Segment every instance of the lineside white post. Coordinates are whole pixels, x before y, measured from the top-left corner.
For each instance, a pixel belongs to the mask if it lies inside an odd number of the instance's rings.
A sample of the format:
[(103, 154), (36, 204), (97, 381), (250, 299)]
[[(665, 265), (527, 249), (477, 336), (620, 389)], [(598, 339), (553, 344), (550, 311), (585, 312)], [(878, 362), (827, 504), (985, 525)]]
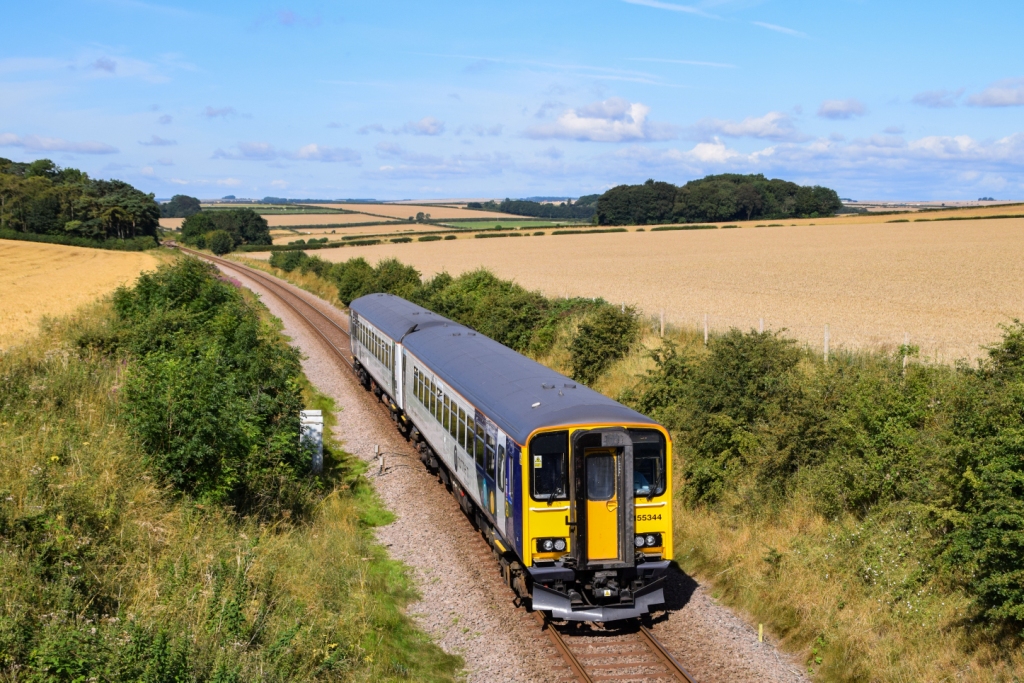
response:
[(707, 345), (709, 336), (708, 329), (708, 314), (704, 313), (704, 344)]
[(664, 309), (661, 309), (660, 314), (660, 336), (664, 338), (665, 324), (665, 313)]
[(323, 418), (321, 410), (301, 410), (300, 415), (300, 447), (310, 450), (312, 455), (312, 474), (321, 474), (323, 466)]
[(829, 352), (830, 334), (829, 325), (826, 323), (824, 331), (824, 361), (827, 363), (829, 359)]
[(763, 317), (759, 319), (759, 333), (763, 333), (764, 331), (764, 321)]

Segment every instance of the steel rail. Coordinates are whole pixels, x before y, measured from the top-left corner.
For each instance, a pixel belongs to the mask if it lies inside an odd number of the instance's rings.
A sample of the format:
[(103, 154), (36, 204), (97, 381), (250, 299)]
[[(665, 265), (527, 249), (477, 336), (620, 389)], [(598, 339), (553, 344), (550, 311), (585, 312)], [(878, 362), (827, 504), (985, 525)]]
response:
[(639, 631), (645, 643), (671, 672), (674, 676), (685, 683), (697, 683), (693, 677), (667, 650), (664, 646), (647, 627), (641, 624), (639, 628)]
[(270, 290), (281, 302), (304, 320), (320, 337), (351, 369), (354, 365), (347, 354), (343, 351), (304, 313), (286, 298), (282, 293), (315, 312), (318, 317), (328, 323), (346, 337), (350, 338), (349, 333), (343, 328), (323, 313), (294, 293), (273, 281), (272, 277), (252, 268), (224, 259), (209, 255), (179, 246), (179, 250), (235, 271), (255, 280)]
[(593, 683), (593, 679), (588, 673), (582, 664), (572, 652), (570, 647), (564, 640), (561, 635), (545, 618), (539, 611), (531, 612), (543, 631), (547, 633), (554, 646), (559, 653), (570, 667), (579, 680), (583, 683)]

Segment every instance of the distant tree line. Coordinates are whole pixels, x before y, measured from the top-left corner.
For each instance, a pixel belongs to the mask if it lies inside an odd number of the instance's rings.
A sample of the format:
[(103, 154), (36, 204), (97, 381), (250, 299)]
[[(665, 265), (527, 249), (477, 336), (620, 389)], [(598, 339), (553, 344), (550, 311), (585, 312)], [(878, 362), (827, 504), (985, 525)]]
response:
[(241, 208), (212, 212), (201, 212), (193, 214), (183, 221), (181, 231), (181, 240), (185, 243), (201, 248), (208, 248), (216, 254), (225, 254), (244, 244), (272, 245), (268, 222), (251, 208)]
[(467, 204), (467, 208), (488, 210), (501, 212), (516, 215), (552, 219), (565, 219), (590, 220), (594, 215), (599, 195), (595, 194), (581, 197), (574, 202), (550, 203), (543, 203), (534, 201), (506, 199), (500, 203), (492, 201), (484, 202), (471, 202)]
[(65, 238), (74, 240), (76, 244), (102, 243), (112, 240), (137, 242), (141, 245), (156, 246), (160, 210), (152, 194), (143, 193), (129, 184), (118, 180), (97, 180), (76, 169), (59, 167), (48, 158), (24, 164), (0, 157), (0, 232), (51, 236), (50, 242)]
[(835, 190), (819, 186), (804, 186), (778, 179), (768, 179), (763, 175), (720, 174), (691, 181), (680, 187), (666, 182), (647, 181), (640, 185), (620, 185), (605, 192), (597, 202), (597, 223), (604, 225), (632, 225), (796, 218), (832, 216), (843, 207)]
[(170, 201), (165, 203), (160, 206), (160, 216), (166, 218), (186, 218), (202, 211), (199, 199), (185, 195), (174, 195)]

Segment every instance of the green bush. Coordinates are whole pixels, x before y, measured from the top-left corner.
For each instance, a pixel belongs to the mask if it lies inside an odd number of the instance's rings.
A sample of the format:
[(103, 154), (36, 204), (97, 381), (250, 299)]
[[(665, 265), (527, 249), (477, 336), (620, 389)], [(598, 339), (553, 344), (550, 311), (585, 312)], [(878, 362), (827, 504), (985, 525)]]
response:
[(443, 238), (439, 235), (424, 235), (426, 236), (418, 237), (418, 241), (422, 242), (439, 241)]
[(443, 239), (448, 240), (452, 240), (457, 239), (457, 236), (455, 235), (448, 235)]
[(148, 461), (165, 482), (183, 494), (216, 502), (230, 502), (237, 510), (261, 512), (296, 506), (310, 460), (298, 450), (298, 412), (301, 408), (298, 353), (280, 344), (237, 290), (216, 277), (214, 268), (195, 259), (183, 259), (152, 274), (143, 274), (134, 288), (117, 290), (114, 298), (120, 344), (135, 359), (123, 383), (131, 431), (146, 452)]
[[(706, 351), (683, 352), (669, 343), (653, 354), (656, 367), (620, 398), (673, 429), (685, 479), (684, 498), (690, 505), (716, 506), (731, 515), (757, 510), (765, 514), (799, 500), (810, 500), (828, 520), (854, 515), (865, 529), (899, 529), (901, 535), (913, 533), (914, 543), (901, 550), (899, 562), (914, 570), (899, 582), (885, 585), (892, 601), (915, 593), (931, 582), (944, 581), (960, 586), (974, 599), (974, 619), (991, 627), (1024, 627), (1024, 441), (1024, 324), (1014, 321), (978, 368), (903, 364), (903, 358), (916, 350), (902, 347), (897, 354), (837, 355), (825, 363), (818, 355), (772, 333), (732, 331), (712, 337)], [(867, 537), (850, 547), (869, 554), (873, 546)]]
[(390, 243), (409, 243), (413, 241), (411, 237), (398, 237), (400, 238), (394, 238), (390, 239)]
[(208, 235), (206, 239), (207, 244), (212, 252), (217, 255), (223, 255), (231, 252), (234, 248), (234, 242), (230, 234), (224, 230), (216, 230)]
[(599, 308), (580, 323), (578, 331), (569, 348), (571, 369), (573, 378), (584, 383), (593, 383), (613, 361), (624, 356), (639, 337), (640, 327), (635, 313), (632, 308), (621, 310), (609, 304)]
[(291, 272), (305, 263), (309, 258), (303, 251), (278, 251), (272, 253), (268, 263), (272, 266), (281, 269), (287, 272)]

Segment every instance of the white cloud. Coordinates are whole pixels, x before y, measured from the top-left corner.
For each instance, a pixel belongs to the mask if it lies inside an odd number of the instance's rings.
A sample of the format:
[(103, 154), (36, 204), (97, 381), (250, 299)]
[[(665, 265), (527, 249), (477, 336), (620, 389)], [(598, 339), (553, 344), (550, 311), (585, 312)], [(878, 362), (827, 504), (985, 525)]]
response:
[(384, 133), (386, 132), (385, 128), (380, 124), (368, 124), (359, 128), (356, 132), (361, 135), (365, 135), (371, 132)]
[(859, 101), (853, 98), (844, 100), (827, 100), (822, 103), (817, 114), (819, 117), (837, 120), (844, 119), (848, 119), (859, 116), (863, 116), (867, 111), (865, 105)]
[(445, 123), (431, 116), (427, 116), (418, 121), (406, 123), (402, 130), (405, 132), (417, 135), (435, 136), (443, 134), (445, 130)]
[(702, 137), (707, 137), (713, 134), (724, 135), (730, 137), (750, 137), (764, 139), (793, 141), (807, 139), (807, 136), (801, 134), (795, 127), (790, 116), (782, 112), (770, 112), (760, 117), (748, 117), (738, 122), (715, 119), (706, 119), (695, 124), (692, 130)]
[(913, 96), (912, 103), (929, 108), (950, 108), (956, 106), (957, 101), (964, 92), (964, 87), (954, 91), (944, 90), (933, 90), (920, 92)]
[(535, 126), (526, 131), (527, 136), (538, 139), (555, 138), (608, 142), (669, 139), (674, 136), (668, 126), (646, 122), (650, 108), (642, 103), (631, 103), (624, 99), (614, 97), (576, 109), (566, 110), (554, 123)]
[(324, 146), (313, 143), (300, 147), (297, 151), (293, 152), (278, 149), (269, 143), (263, 142), (240, 142), (231, 150), (217, 149), (213, 154), (213, 158), (220, 159), (258, 161), (272, 161), (280, 159), (284, 159), (300, 161), (341, 162), (357, 165), (361, 162), (361, 155), (356, 150)]
[(718, 18), (708, 13), (700, 8), (691, 6), (665, 2), (658, 0), (624, 0), (625, 3), (676, 12), (692, 14), (708, 18)]
[(139, 145), (150, 146), (172, 146), (177, 144), (176, 140), (162, 138), (154, 134), (148, 141), (139, 141)]
[(807, 34), (797, 30), (766, 22), (756, 22), (751, 22), (751, 23), (762, 28), (796, 37), (807, 38)]
[(113, 154), (119, 151), (116, 147), (101, 142), (73, 142), (58, 138), (54, 138), (32, 135), (20, 136), (9, 133), (0, 134), (0, 146), (17, 147), (36, 152), (66, 152), (88, 154)]
[(1024, 106), (1024, 78), (1015, 78), (1000, 81), (990, 86), (980, 93), (974, 94), (968, 99), (968, 103), (973, 106), (984, 107)]
[(299, 160), (305, 160), (327, 162), (334, 162), (357, 163), (361, 160), (360, 154), (356, 151), (351, 149), (322, 146), (315, 144), (309, 144), (302, 147), (293, 155), (288, 158)]

